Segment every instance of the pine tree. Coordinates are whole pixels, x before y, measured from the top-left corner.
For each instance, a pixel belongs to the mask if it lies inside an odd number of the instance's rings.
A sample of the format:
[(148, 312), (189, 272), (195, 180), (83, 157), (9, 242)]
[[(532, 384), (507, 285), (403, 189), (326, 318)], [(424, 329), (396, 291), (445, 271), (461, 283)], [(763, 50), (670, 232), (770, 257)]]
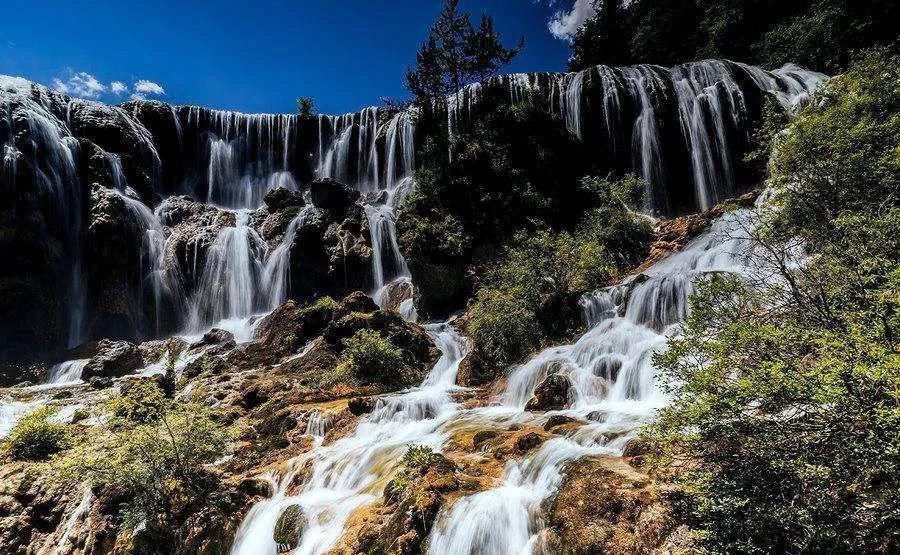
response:
[(470, 14), (459, 11), (458, 0), (445, 0), (442, 10), (429, 30), (429, 37), (419, 48), (415, 67), (407, 69), (406, 86), (419, 101), (442, 99), (470, 83), (487, 78), (509, 63), (524, 48), (524, 38), (515, 48), (507, 48), (502, 44), (500, 34), (495, 31), (492, 18), (484, 14), (477, 29), (473, 26)]

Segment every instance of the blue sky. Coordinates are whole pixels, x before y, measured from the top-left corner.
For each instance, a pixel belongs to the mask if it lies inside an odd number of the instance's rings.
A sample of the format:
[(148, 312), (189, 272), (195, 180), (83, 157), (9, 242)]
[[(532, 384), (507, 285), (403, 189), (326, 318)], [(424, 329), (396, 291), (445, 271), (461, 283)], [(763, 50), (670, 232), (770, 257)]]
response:
[[(0, 24), (0, 74), (20, 76), (48, 85), (65, 87), (72, 93), (114, 102), (136, 94), (180, 104), (193, 104), (252, 112), (292, 112), (296, 96), (314, 96), (323, 112), (342, 113), (376, 103), (381, 96), (404, 97), (403, 76), (440, 5), (440, 0), (284, 0), (280, 1), (204, 0), (120, 2), (91, 0), (71, 2), (6, 0)], [(525, 35), (527, 48), (509, 69), (513, 71), (563, 70), (569, 53), (568, 44), (553, 35), (547, 25), (558, 12), (566, 18), (557, 21), (553, 30), (574, 25), (591, 0), (461, 0), (462, 7), (474, 13), (489, 12), (509, 43)]]

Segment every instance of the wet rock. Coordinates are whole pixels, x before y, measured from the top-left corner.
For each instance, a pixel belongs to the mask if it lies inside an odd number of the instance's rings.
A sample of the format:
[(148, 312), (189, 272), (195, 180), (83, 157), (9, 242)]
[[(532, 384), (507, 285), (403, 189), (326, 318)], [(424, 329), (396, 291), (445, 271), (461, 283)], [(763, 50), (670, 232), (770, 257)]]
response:
[(370, 413), (374, 410), (378, 399), (370, 397), (357, 397), (350, 400), (348, 404), (348, 409), (350, 413), (356, 416), (359, 416)]
[(534, 432), (528, 432), (518, 436), (515, 440), (514, 444), (516, 449), (521, 452), (526, 452), (538, 446), (543, 442), (543, 438), (538, 434)]
[(355, 291), (346, 296), (342, 302), (342, 309), (343, 309), (349, 312), (357, 312), (372, 313), (378, 310), (378, 307), (369, 295), (367, 295), (361, 291)]
[(291, 505), (284, 509), (276, 522), (273, 534), (273, 539), (277, 545), (278, 553), (286, 553), (296, 548), (299, 544), (303, 531), (308, 527), (308, 520), (300, 505)]
[(113, 383), (112, 378), (104, 377), (95, 377), (87, 380), (90, 387), (95, 390), (103, 390), (112, 387)]
[(264, 203), (267, 209), (271, 212), (276, 212), (291, 207), (302, 207), (305, 203), (302, 196), (299, 192), (283, 187), (278, 187), (267, 192), (264, 198)]
[(525, 409), (529, 411), (545, 411), (565, 408), (569, 402), (569, 393), (570, 385), (568, 380), (563, 374), (551, 374), (544, 379), (535, 389), (535, 393), (531, 400), (526, 405)]
[(265, 498), (272, 495), (272, 485), (267, 481), (256, 476), (246, 478), (240, 481), (238, 488), (241, 492), (250, 497)]
[(473, 444), (473, 449), (478, 449), (485, 443), (499, 436), (499, 434), (497, 431), (489, 430), (483, 430), (474, 434), (472, 442)]
[(457, 384), (463, 387), (476, 387), (484, 385), (496, 378), (497, 373), (475, 348), (460, 363), (457, 374)]
[(334, 216), (334, 220), (342, 220), (350, 207), (357, 202), (360, 197), (359, 192), (335, 180), (327, 178), (313, 181), (309, 186), (312, 204), (321, 209), (331, 212)]
[(565, 415), (559, 414), (555, 414), (550, 416), (544, 426), (544, 431), (551, 431), (554, 427), (580, 422), (576, 419)]
[(215, 328), (204, 334), (201, 340), (201, 344), (206, 345), (219, 345), (225, 343), (234, 343), (234, 337), (232, 333), (225, 330)]
[(97, 344), (97, 352), (86, 365), (81, 376), (86, 380), (96, 377), (107, 378), (120, 377), (135, 372), (145, 365), (139, 349), (135, 344), (127, 341), (115, 341), (107, 339), (102, 339)]
[(599, 456), (579, 460), (568, 466), (562, 485), (549, 506), (548, 521), (559, 536), (564, 552), (583, 553), (650, 553), (667, 543), (677, 524), (667, 503), (653, 486), (649, 477), (637, 471), (619, 457)]

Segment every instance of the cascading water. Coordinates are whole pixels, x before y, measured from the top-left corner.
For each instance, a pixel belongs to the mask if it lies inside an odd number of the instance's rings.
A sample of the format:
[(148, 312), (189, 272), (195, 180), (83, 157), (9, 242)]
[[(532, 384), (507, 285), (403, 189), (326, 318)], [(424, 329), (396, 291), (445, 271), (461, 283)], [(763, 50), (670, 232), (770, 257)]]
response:
[(88, 363), (90, 359), (81, 359), (77, 360), (66, 361), (53, 366), (44, 384), (57, 386), (63, 384), (70, 384), (80, 382), (83, 370)]
[[(638, 426), (652, 417), (654, 411), (666, 403), (666, 396), (659, 388), (651, 356), (665, 347), (667, 337), (675, 333), (686, 316), (693, 280), (712, 272), (726, 272), (746, 275), (751, 270), (751, 244), (747, 232), (748, 210), (731, 212), (715, 222), (710, 230), (676, 253), (622, 284), (585, 299), (585, 313), (593, 327), (573, 344), (547, 349), (512, 371), (498, 402), (514, 412), (524, 411), (538, 384), (551, 373), (560, 373), (569, 381), (571, 408), (553, 414), (565, 414), (586, 423), (570, 436), (551, 439), (525, 460), (508, 462), (503, 482), (494, 488), (463, 499), (439, 517), (430, 539), (429, 553), (468, 555), (482, 552), (512, 554), (527, 553), (539, 548), (544, 525), (537, 516), (542, 503), (555, 492), (562, 480), (565, 463), (591, 454), (619, 454)], [(490, 408), (471, 411), (460, 418), (488, 420), (500, 416), (500, 423), (509, 422), (510, 415)]]
[[(294, 554), (324, 553), (338, 541), (348, 518), (358, 508), (372, 501), (383, 484), (378, 480), (386, 474), (386, 470), (396, 466), (411, 443), (439, 449), (446, 439), (446, 434), (440, 431), (443, 424), (458, 411), (448, 392), (453, 389), (459, 364), (468, 352), (468, 343), (447, 323), (427, 327), (441, 355), (421, 386), (381, 401), (373, 412), (363, 418), (353, 434), (310, 452), (291, 462), (287, 472), (281, 477), (267, 475), (274, 493), (271, 498), (254, 505), (238, 530), (232, 550), (235, 555), (274, 555), (278, 550), (272, 536), (275, 524), (282, 511), (289, 506), (298, 504), (309, 523)], [(289, 492), (301, 469), (309, 464), (312, 473), (295, 495)]]
[(207, 259), (196, 291), (190, 303), (191, 307), (188, 323), (188, 332), (200, 334), (215, 325), (234, 333), (237, 340), (249, 340), (251, 334), (248, 319), (262, 310), (260, 294), (267, 245), (255, 230), (249, 226), (249, 212), (245, 210), (235, 212), (235, 225), (222, 230), (207, 253)]
[[(251, 508), (235, 539), (234, 553), (276, 553), (272, 531), (283, 508), (299, 504), (310, 524), (296, 553), (319, 553), (335, 546), (351, 513), (376, 497), (410, 443), (440, 449), (454, 431), (464, 427), (506, 426), (535, 419), (524, 409), (541, 380), (554, 371), (569, 378), (571, 406), (565, 413), (587, 423), (573, 435), (548, 441), (526, 460), (509, 462), (503, 482), (494, 488), (460, 500), (439, 517), (428, 546), (433, 553), (518, 553), (538, 543), (542, 526), (536, 515), (541, 504), (557, 489), (565, 463), (588, 453), (619, 453), (633, 430), (667, 400), (657, 385), (651, 359), (684, 318), (694, 277), (712, 271), (743, 272), (743, 238), (724, 242), (713, 234), (732, 230), (729, 215), (686, 249), (629, 281), (584, 301), (590, 330), (574, 344), (546, 350), (511, 374), (495, 406), (463, 410), (450, 397), (459, 364), (468, 351), (468, 343), (447, 324), (428, 327), (442, 356), (420, 387), (387, 398), (346, 438), (319, 447), (293, 462), (284, 476), (268, 476), (275, 495)], [(196, 336), (214, 326), (230, 328), (240, 342), (252, 336), (251, 319), (290, 298), (291, 251), (297, 231), (318, 213), (307, 204), (288, 225), (279, 243), (270, 247), (251, 225), (251, 214), (260, 207), (266, 192), (278, 187), (302, 191), (301, 178), (335, 177), (363, 193), (373, 248), (373, 296), (383, 308), (388, 305), (391, 285), (410, 284), (409, 272), (397, 242), (395, 206), (414, 185), (416, 112), (387, 113), (375, 107), (342, 116), (251, 115), (189, 107), (170, 107), (184, 177), (164, 192), (154, 178), (154, 194), (187, 193), (233, 212), (234, 224), (221, 229), (189, 284), (165, 262), (168, 233), (159, 216), (129, 190), (120, 152), (106, 155), (112, 181), (142, 239), (142, 282), (151, 281), (157, 309), (164, 298), (181, 299), (179, 319), (188, 333)], [(653, 66), (622, 68), (597, 67), (575, 74), (517, 74), (470, 86), (449, 98), (443, 107), (452, 133), (472, 123), (487, 86), (505, 85), (513, 102), (532, 94), (546, 95), (554, 112), (577, 137), (599, 137), (611, 167), (631, 167), (649, 181), (648, 209), (666, 212), (666, 187), (675, 164), (660, 135), (667, 126), (680, 132), (698, 207), (707, 207), (733, 188), (734, 133), (745, 131), (752, 114), (745, 94), (748, 80), (761, 92), (773, 92), (785, 106), (795, 108), (821, 80), (821, 76), (790, 66), (772, 73), (730, 62), (700, 62), (670, 69)], [(0, 80), (0, 111), (11, 130), (14, 122), (27, 122), (31, 145), (22, 145), (12, 133), (0, 137), (3, 186), (13, 186), (25, 162), (31, 160), (39, 183), (55, 197), (65, 229), (72, 230), (71, 342), (79, 342), (85, 310), (80, 258), (81, 200), (78, 179), (78, 142), (47, 89)], [(117, 108), (144, 151), (150, 152), (153, 176), (176, 166), (141, 123), (138, 109), (129, 115)], [(0, 404), (0, 437), (31, 407), (5, 401)], [(50, 382), (76, 381), (79, 360), (54, 368)], [(310, 415), (307, 432), (321, 442), (329, 424), (327, 414)], [(399, 310), (408, 318), (415, 317), (411, 299), (404, 299)], [(312, 473), (298, 488), (294, 483), (307, 465)], [(160, 372), (169, 358), (147, 371)]]
[(266, 261), (262, 277), (267, 307), (272, 310), (287, 300), (289, 292), (290, 268), (290, 255), (298, 229), (318, 215), (318, 209), (312, 205), (306, 205), (289, 224), (280, 243), (269, 255)]

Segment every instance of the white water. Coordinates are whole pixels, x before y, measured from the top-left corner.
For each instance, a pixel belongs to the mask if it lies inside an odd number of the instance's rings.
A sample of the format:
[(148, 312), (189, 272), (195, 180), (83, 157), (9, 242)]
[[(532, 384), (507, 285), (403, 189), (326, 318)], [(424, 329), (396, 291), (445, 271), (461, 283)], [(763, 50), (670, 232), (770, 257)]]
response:
[[(538, 545), (544, 525), (538, 516), (541, 504), (555, 492), (562, 480), (566, 463), (591, 454), (620, 454), (633, 432), (668, 401), (659, 387), (651, 356), (665, 347), (667, 337), (677, 332), (686, 315), (693, 282), (697, 277), (712, 272), (748, 273), (751, 254), (745, 228), (748, 211), (735, 211), (718, 220), (709, 231), (689, 244), (684, 250), (661, 261), (636, 278), (586, 300), (586, 315), (596, 324), (573, 344), (547, 349), (512, 371), (498, 402), (515, 411), (523, 411), (539, 383), (552, 371), (564, 375), (570, 384), (570, 408), (553, 412), (570, 416), (587, 423), (570, 436), (551, 439), (524, 460), (508, 462), (503, 481), (494, 488), (463, 499), (440, 516), (430, 539), (429, 553), (461, 555), (480, 553), (516, 554), (529, 553)], [(495, 412), (499, 424), (510, 419), (509, 414)], [(618, 304), (623, 317), (611, 309)], [(485, 419), (484, 415), (464, 417)]]
[[(306, 554), (326, 552), (338, 541), (348, 518), (355, 510), (376, 498), (384, 484), (380, 479), (388, 475), (411, 445), (424, 445), (438, 450), (448, 436), (439, 429), (457, 411), (449, 393), (453, 389), (459, 364), (468, 351), (468, 343), (447, 323), (427, 327), (442, 355), (420, 386), (381, 401), (372, 413), (362, 418), (354, 434), (317, 449), (291, 462), (283, 476), (267, 475), (274, 493), (271, 498), (254, 505), (240, 527), (232, 550), (232, 554), (263, 555), (276, 553), (276, 546), (272, 537), (276, 521), (283, 510), (290, 505), (299, 505), (310, 523), (294, 553)], [(293, 493), (293, 484), (304, 465), (311, 465), (311, 477)]]
[(90, 359), (82, 359), (66, 361), (58, 364), (53, 367), (45, 382), (48, 386), (51, 384), (55, 386), (79, 383), (84, 369)]

